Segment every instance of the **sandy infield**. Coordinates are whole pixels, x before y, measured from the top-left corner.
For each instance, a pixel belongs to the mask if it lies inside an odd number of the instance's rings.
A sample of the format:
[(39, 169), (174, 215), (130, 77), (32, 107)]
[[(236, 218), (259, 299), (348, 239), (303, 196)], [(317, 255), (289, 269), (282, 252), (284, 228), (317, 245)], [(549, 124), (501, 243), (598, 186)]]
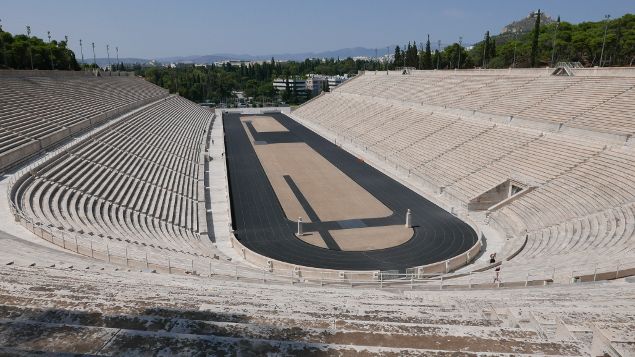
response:
[[(302, 217), (305, 222), (310, 222), (309, 218), (284, 179), (283, 175), (290, 175), (321, 221), (335, 221), (355, 219), (385, 217), (391, 215), (392, 211), (307, 145), (303, 143), (280, 143), (278, 144), (254, 145), (254, 148), (277, 195), (288, 219), (295, 221), (298, 217)], [(251, 140), (253, 146), (253, 138), (250, 134), (245, 124), (251, 117), (243, 117), (243, 126)]]
[(241, 121), (252, 121), (253, 128), (258, 132), (288, 132), (288, 130), (274, 118), (269, 116), (250, 116), (246, 117), (241, 117)]
[(298, 238), (307, 243), (316, 246), (323, 248), (328, 249), (328, 247), (319, 232), (306, 232), (306, 233), (299, 237)]
[(390, 248), (404, 243), (411, 239), (413, 235), (413, 229), (400, 225), (394, 225), (392, 226), (366, 227), (362, 228), (335, 230), (330, 230), (329, 232), (342, 251), (363, 251)]
[[(400, 225), (394, 225), (390, 226), (369, 227), (349, 229), (331, 230), (329, 232), (342, 251), (367, 251), (371, 250), (384, 249), (400, 245), (411, 239), (413, 235), (413, 230)], [(308, 232), (298, 238), (309, 244), (323, 248), (328, 248), (319, 232)]]

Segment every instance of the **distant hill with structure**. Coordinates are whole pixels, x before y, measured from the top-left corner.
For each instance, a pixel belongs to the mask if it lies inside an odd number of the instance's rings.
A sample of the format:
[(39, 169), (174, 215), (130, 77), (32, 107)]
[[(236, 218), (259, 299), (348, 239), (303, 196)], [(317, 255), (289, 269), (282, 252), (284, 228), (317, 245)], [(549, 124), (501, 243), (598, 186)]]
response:
[[(532, 11), (529, 15), (524, 18), (520, 20), (514, 21), (501, 29), (500, 34), (521, 34), (530, 32), (533, 30), (536, 19), (537, 13)], [(541, 13), (541, 24), (545, 24), (544, 25), (552, 23), (556, 21), (548, 15), (544, 13)]]

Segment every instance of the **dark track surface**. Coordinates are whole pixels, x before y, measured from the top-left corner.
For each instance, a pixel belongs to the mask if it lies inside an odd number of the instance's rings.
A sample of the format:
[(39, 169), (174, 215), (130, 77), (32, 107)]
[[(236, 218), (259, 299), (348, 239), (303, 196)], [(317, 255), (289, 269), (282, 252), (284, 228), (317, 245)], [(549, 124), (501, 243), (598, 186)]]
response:
[[(324, 232), (349, 226), (378, 226), (404, 223), (407, 209), (413, 211), (414, 236), (408, 241), (398, 246), (385, 249), (361, 252), (332, 250), (314, 246), (300, 240), (294, 236), (297, 224), (287, 219), (259, 160), (239, 119), (241, 115), (234, 113), (223, 113), (232, 213), (236, 237), (249, 249), (274, 259), (305, 266), (335, 269), (362, 270), (405, 270), (405, 268), (427, 264), (447, 259), (467, 251), (477, 240), (476, 232), (467, 224), (414, 192), (286, 116), (278, 113), (269, 114), (288, 129), (289, 133), (258, 133), (248, 124), (256, 142), (270, 144), (284, 142), (304, 142), (365, 189), (395, 213), (391, 217), (350, 221), (305, 223), (305, 231), (320, 231), (330, 248), (336, 248), (335, 242), (324, 236)], [(296, 195), (300, 194), (292, 181), (287, 179)]]

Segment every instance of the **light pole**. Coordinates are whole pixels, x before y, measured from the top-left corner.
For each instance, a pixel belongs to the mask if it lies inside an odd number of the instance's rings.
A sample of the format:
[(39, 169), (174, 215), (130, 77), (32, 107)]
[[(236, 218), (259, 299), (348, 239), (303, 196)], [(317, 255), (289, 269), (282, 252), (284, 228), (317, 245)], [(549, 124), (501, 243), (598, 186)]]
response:
[(556, 46), (557, 36), (559, 25), (560, 24), (558, 20), (556, 23), (554, 34), (554, 36), (552, 50), (551, 62), (551, 66), (554, 67), (555, 65), (554, 60), (555, 62), (555, 54)]
[(28, 49), (30, 57), (31, 69), (34, 70), (33, 59), (31, 47), (30, 40), (31, 29), (29, 25), (26, 26), (28, 41)]
[(516, 61), (516, 57), (517, 39), (517, 34), (518, 33), (514, 32), (514, 44), (513, 59), (512, 68), (515, 68)]
[(55, 69), (54, 64), (52, 49), (51, 44), (51, 38), (50, 31), (47, 31), (48, 42), (49, 46), (50, 54), (51, 70), (53, 70)]
[(92, 45), (93, 57), (94, 60), (93, 63), (94, 66), (97, 66), (96, 61), (95, 49), (95, 45), (93, 41), (91, 44)]
[(486, 55), (487, 45), (484, 40), (483, 47), (483, 65), (482, 65), (485, 70), (486, 67)]
[[(8, 67), (7, 64), (6, 50), (6, 46), (4, 40), (2, 40), (3, 54), (3, 62), (5, 67)], [(2, 29), (1, 18), (0, 21), (0, 36), (3, 31)]]
[(462, 40), (462, 36), (460, 36), (459, 39), (458, 57), (458, 69), (460, 69), (461, 65), (461, 60)]
[(387, 74), (386, 72), (387, 76), (388, 74), (389, 68), (388, 64), (389, 66), (389, 54), (390, 50), (388, 45), (387, 48), (387, 50), (385, 64)]
[(603, 53), (604, 51), (606, 38), (608, 25), (608, 20), (610, 19), (611, 15), (607, 14), (606, 16), (605, 14), (605, 20), (606, 20), (604, 32), (603, 41), (601, 52), (600, 60), (599, 65), (601, 68), (603, 65)]
[(110, 70), (111, 72), (112, 70), (112, 68), (109, 55), (109, 44), (107, 44), (106, 47), (107, 53), (108, 63)]
[(403, 65), (403, 69), (405, 69), (406, 65), (406, 56), (404, 52), (405, 51), (402, 51)]
[(84, 65), (84, 61), (83, 48), (82, 39), (80, 39), (79, 42), (80, 46), (81, 58), (82, 65)]
[(119, 67), (119, 61), (118, 50), (118, 46), (116, 46), (116, 54), (117, 62), (118, 70), (122, 70)]
[(376, 47), (375, 49), (375, 60), (374, 67), (375, 73), (377, 72), (378, 62), (379, 62), (378, 59), (378, 51)]
[[(65, 46), (68, 50), (68, 44), (69, 42), (68, 37), (69, 36), (65, 35)], [(69, 54), (68, 63), (68, 68), (70, 72), (71, 69), (71, 58)]]

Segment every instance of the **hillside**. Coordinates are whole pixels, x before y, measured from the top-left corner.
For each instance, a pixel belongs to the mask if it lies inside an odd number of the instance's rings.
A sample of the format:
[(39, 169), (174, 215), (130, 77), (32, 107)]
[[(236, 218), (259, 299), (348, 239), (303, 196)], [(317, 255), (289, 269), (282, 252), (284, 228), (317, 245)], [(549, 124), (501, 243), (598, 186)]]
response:
[[(627, 14), (622, 17), (605, 21), (584, 22), (577, 24), (570, 23), (564, 20), (559, 22), (541, 16), (541, 23), (538, 41), (537, 60), (537, 66), (542, 67), (554, 64), (561, 61), (581, 62), (585, 67), (600, 66), (631, 66), (635, 59), (635, 14)], [(486, 62), (486, 67), (494, 68), (521, 67), (529, 67), (535, 17), (529, 17), (506, 26), (500, 35), (491, 36), (495, 44), (495, 51)], [(469, 54), (471, 62), (474, 66), (479, 67), (483, 65), (484, 40), (474, 45)], [(606, 26), (606, 38), (603, 55), (601, 50)], [(600, 57), (604, 59), (600, 65)], [(528, 26), (532, 29), (527, 31)]]

